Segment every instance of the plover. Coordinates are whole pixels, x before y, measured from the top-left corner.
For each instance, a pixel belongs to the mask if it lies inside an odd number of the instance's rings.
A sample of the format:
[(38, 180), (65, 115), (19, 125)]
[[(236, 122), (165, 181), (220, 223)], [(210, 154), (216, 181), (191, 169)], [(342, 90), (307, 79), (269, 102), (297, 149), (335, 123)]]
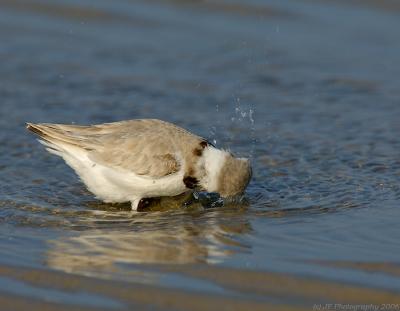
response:
[(152, 197), (175, 196), (185, 192), (195, 190), (219, 193), (223, 198), (241, 195), (247, 186), (251, 177), (251, 168), (249, 160), (244, 158), (235, 158), (230, 152), (216, 148), (203, 138), (173, 124), (164, 121), (153, 119), (139, 119), (87, 126), (42, 123), (38, 124), (27, 123), (27, 129), (39, 135), (39, 140), (49, 152), (62, 157), (69, 166), (73, 168), (91, 193), (106, 203), (115, 203), (130, 202), (133, 210), (144, 207)]

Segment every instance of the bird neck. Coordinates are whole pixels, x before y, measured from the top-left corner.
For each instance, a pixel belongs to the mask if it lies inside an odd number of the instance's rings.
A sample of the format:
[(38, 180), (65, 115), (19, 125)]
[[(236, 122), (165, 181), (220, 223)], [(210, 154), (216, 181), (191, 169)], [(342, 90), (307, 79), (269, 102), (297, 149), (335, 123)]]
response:
[(211, 146), (209, 146), (204, 149), (203, 156), (203, 160), (205, 172), (204, 180), (203, 178), (202, 182), (202, 186), (209, 192), (218, 192), (218, 188), (220, 175), (222, 169), (226, 161), (228, 153), (225, 151), (217, 149)]

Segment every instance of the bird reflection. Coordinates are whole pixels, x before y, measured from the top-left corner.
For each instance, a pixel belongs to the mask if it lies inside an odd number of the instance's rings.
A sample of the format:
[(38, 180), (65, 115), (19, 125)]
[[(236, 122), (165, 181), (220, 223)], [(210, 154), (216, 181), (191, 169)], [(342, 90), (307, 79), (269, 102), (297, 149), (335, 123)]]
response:
[[(238, 240), (239, 235), (252, 231), (250, 225), (244, 216), (245, 209), (241, 207), (227, 208), (204, 211), (195, 208), (191, 210), (173, 209), (165, 212), (134, 213), (124, 210), (102, 210), (97, 207), (92, 216), (85, 220), (72, 235), (49, 241), (50, 246), (47, 255), (47, 265), (52, 268), (72, 273), (109, 277), (114, 277), (119, 274), (125, 277), (129, 274), (142, 274), (136, 269), (128, 269), (129, 264), (187, 264), (202, 263), (211, 264), (223, 262), (228, 257), (237, 252), (248, 252), (251, 248)], [(164, 209), (166, 204), (162, 202)]]

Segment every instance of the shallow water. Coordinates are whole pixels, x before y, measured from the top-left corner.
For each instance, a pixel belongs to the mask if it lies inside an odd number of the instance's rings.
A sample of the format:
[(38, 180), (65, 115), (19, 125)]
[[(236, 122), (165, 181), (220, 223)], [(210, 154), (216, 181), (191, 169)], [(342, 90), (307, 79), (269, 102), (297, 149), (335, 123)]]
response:
[[(399, 78), (400, 74), (400, 5), (393, 1), (288, 1), (180, 1), (176, 0), (54, 1), (0, 0), (0, 303), (6, 308), (16, 310), (48, 308), (58, 310), (153, 308), (181, 310), (219, 310), (310, 309), (317, 303), (368, 304), (400, 304), (400, 226), (400, 138)], [(123, 205), (107, 205), (96, 201), (61, 160), (47, 153), (24, 128), (25, 121), (91, 124), (132, 118), (160, 118), (183, 126), (238, 154), (252, 158), (254, 176), (243, 203), (205, 210), (198, 204), (185, 208), (181, 206), (187, 198), (167, 199), (147, 213), (132, 213)]]

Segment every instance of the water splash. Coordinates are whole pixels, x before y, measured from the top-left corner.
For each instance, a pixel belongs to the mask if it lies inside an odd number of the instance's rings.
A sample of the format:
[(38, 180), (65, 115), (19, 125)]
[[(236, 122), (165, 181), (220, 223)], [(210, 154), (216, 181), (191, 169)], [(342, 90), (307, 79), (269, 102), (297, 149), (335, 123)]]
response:
[(254, 109), (255, 108), (250, 108), (249, 111), (249, 119), (251, 124), (250, 131), (251, 141), (252, 141), (251, 145), (250, 158), (252, 159), (254, 158), (255, 148), (257, 141), (255, 130)]
[[(255, 111), (254, 107), (248, 105), (242, 105), (240, 97), (236, 97), (235, 100), (236, 104), (235, 111), (235, 115), (231, 119), (231, 123), (236, 123), (241, 127), (249, 125), (250, 133), (251, 146), (250, 151), (248, 155), (251, 160), (254, 156), (255, 148), (257, 141), (255, 134), (255, 118), (254, 120)], [(233, 140), (233, 133), (230, 138)]]
[[(217, 146), (218, 143), (216, 135), (217, 135), (218, 129), (220, 126), (220, 118), (217, 118), (217, 124), (210, 127), (209, 131), (210, 133), (210, 139), (213, 145), (216, 146)], [(217, 117), (219, 114), (219, 105), (217, 102), (215, 106), (215, 110)]]

